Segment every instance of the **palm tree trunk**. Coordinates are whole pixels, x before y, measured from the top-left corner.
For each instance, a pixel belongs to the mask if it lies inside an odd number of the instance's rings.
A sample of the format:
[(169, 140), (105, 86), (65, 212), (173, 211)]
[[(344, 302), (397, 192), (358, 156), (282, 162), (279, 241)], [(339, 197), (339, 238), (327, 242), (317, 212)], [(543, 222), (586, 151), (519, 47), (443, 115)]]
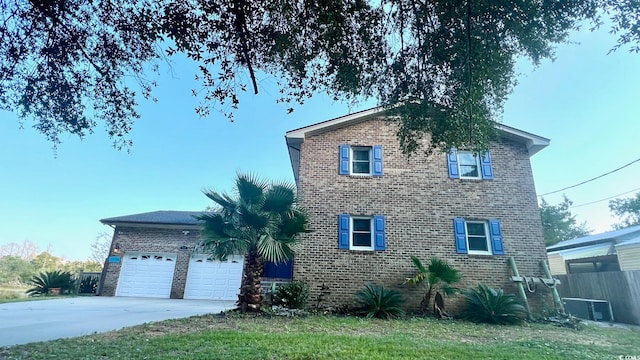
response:
[(257, 254), (257, 249), (251, 249), (245, 258), (245, 270), (244, 272), (239, 296), (238, 305), (242, 313), (249, 312), (256, 312), (260, 310), (262, 301), (261, 278), (263, 265)]

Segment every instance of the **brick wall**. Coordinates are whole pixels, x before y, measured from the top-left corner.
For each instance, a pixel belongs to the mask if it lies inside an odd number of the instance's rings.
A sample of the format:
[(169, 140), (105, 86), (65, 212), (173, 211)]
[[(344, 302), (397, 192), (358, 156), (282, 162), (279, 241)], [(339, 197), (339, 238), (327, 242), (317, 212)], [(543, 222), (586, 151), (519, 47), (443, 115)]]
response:
[[(181, 229), (165, 229), (149, 227), (137, 227), (117, 226), (114, 231), (114, 235), (111, 246), (112, 253), (116, 243), (119, 243), (120, 248), (124, 250), (124, 254), (131, 252), (172, 253), (176, 253), (177, 257), (170, 297), (173, 298), (181, 298), (183, 297), (187, 274), (189, 259), (193, 248), (199, 241), (201, 233), (197, 230), (190, 229), (189, 234), (184, 235)], [(122, 263), (107, 263), (104, 272), (104, 281), (102, 288), (101, 295), (110, 296), (115, 296), (118, 279)], [(183, 245), (187, 249), (180, 250)]]
[[(447, 261), (462, 272), (463, 279), (459, 286), (464, 288), (482, 283), (513, 293), (517, 293), (507, 258), (513, 255), (521, 275), (544, 277), (538, 263), (546, 256), (532, 173), (527, 149), (523, 144), (502, 140), (490, 145), (495, 180), (471, 180), (449, 179), (445, 154), (437, 153), (427, 157), (423, 154), (415, 154), (408, 158), (400, 152), (394, 124), (375, 119), (308, 137), (302, 142), (298, 185), (303, 205), (310, 210), (312, 233), (304, 235), (302, 249), (296, 259), (293, 279), (308, 282), (315, 298), (322, 284), (326, 284), (332, 293), (326, 298), (334, 305), (353, 304), (354, 294), (369, 281), (400, 290), (408, 300), (408, 308), (416, 308), (421, 297), (417, 289), (403, 284), (404, 279), (415, 275), (415, 269), (410, 259), (411, 254), (417, 256), (425, 263), (434, 256)], [(496, 218), (501, 220), (506, 255), (502, 256), (456, 254), (452, 219), (456, 217), (483, 220)], [(340, 213), (363, 215), (381, 214), (386, 216), (387, 251), (354, 251), (338, 249), (338, 217)], [(384, 150), (384, 177), (343, 176), (338, 174), (338, 152), (340, 144), (368, 146), (382, 145)], [(530, 301), (540, 307), (549, 301), (548, 290), (539, 288), (537, 293), (530, 295)], [(447, 298), (447, 307), (455, 312), (462, 304), (461, 297)]]

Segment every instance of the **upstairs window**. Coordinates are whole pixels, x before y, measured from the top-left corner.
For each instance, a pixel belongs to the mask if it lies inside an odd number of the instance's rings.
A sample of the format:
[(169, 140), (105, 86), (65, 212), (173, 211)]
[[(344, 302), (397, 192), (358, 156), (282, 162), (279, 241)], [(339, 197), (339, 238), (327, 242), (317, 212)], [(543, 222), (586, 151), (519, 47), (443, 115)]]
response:
[(351, 174), (370, 175), (371, 173), (371, 147), (351, 147)]
[(467, 151), (458, 151), (458, 163), (460, 178), (466, 178), (477, 179), (481, 178), (480, 165), (480, 161), (479, 156), (471, 152)]
[(383, 175), (383, 161), (382, 146), (360, 146), (340, 145), (339, 150), (339, 174), (344, 175), (349, 175), (372, 176), (377, 177)]
[(453, 148), (448, 155), (448, 170), (450, 178), (473, 179), (494, 179), (492, 163), (491, 157), (489, 151), (480, 154), (469, 151), (464, 151)]

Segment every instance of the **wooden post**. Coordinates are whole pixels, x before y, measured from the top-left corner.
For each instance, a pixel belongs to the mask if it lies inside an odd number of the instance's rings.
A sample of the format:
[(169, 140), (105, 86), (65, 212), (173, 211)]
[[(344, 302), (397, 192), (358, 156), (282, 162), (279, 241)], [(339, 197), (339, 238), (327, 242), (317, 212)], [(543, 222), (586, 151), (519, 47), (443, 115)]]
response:
[(75, 286), (75, 295), (79, 295), (80, 287), (84, 276), (84, 272), (83, 269), (81, 269), (78, 276)]
[[(520, 295), (524, 303), (527, 312), (527, 316), (529, 320), (532, 320), (532, 317), (528, 302), (524, 288), (522, 282), (518, 282), (517, 285), (519, 292)], [(515, 276), (520, 276), (516, 265), (513, 257), (509, 257), (509, 262), (512, 270)]]
[[(556, 306), (556, 308), (560, 314), (565, 315), (565, 310), (562, 302), (559, 296), (556, 286), (552, 286), (552, 291), (554, 302)], [(553, 279), (552, 274), (551, 274), (548, 266), (545, 260), (540, 261), (541, 268), (542, 267), (545, 274), (549, 279)]]

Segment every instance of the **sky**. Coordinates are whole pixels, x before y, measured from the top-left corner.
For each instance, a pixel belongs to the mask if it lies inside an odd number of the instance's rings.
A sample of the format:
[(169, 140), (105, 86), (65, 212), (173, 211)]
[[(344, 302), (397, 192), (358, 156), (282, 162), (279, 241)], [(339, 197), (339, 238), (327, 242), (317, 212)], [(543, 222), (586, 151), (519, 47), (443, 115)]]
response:
[[(209, 118), (200, 118), (193, 111), (199, 100), (191, 95), (195, 68), (178, 63), (173, 66), (173, 73), (163, 68), (156, 91), (157, 103), (140, 100), (141, 118), (135, 124), (131, 134), (134, 144), (130, 151), (116, 151), (102, 127), (82, 140), (65, 134), (55, 154), (50, 143), (27, 122), (21, 130), (16, 114), (0, 111), (0, 246), (13, 242), (31, 241), (44, 250), (69, 260), (85, 260), (91, 253), (91, 245), (100, 233), (112, 231), (99, 219), (159, 210), (202, 210), (212, 203), (201, 192), (206, 188), (231, 192), (236, 172), (251, 172), (268, 179), (294, 181), (283, 135), (290, 130), (372, 107), (374, 100), (351, 107), (319, 94), (288, 115), (285, 106), (274, 103), (278, 94), (273, 86), (275, 79), (262, 79), (261, 94), (244, 94), (233, 124), (215, 111)], [(518, 62), (519, 82), (505, 105), (502, 123), (551, 139), (549, 146), (531, 158), (537, 193), (544, 194), (596, 177), (640, 158), (640, 90), (640, 55), (622, 50), (606, 55), (617, 39), (604, 30), (575, 32), (571, 37), (572, 43), (557, 46), (555, 61), (545, 61), (535, 68), (525, 59)], [(612, 174), (578, 187), (544, 197), (550, 205), (560, 203), (564, 193), (575, 203), (570, 211), (594, 233), (608, 231), (617, 220), (610, 214), (607, 198), (630, 197), (640, 190), (640, 161)]]

